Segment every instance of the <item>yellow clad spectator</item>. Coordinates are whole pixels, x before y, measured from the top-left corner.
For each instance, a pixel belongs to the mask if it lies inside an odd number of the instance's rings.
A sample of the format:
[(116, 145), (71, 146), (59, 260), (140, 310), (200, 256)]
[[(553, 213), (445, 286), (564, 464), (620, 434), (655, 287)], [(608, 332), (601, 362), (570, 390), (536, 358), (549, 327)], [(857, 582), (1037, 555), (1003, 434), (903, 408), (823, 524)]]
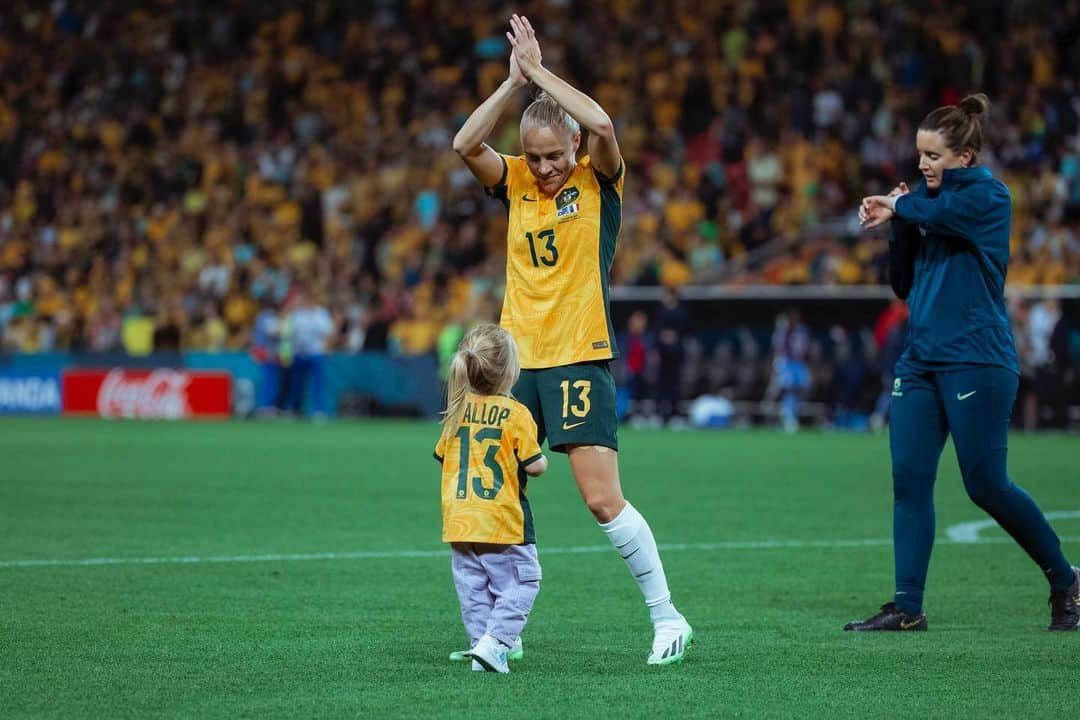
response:
[(669, 250), (665, 249), (661, 254), (659, 277), (661, 285), (668, 288), (678, 288), (691, 282), (693, 276), (690, 266)]
[(153, 343), (155, 324), (154, 319), (150, 317), (132, 315), (124, 318), (121, 332), (123, 349), (128, 354), (132, 356), (146, 356), (152, 353), (154, 348)]

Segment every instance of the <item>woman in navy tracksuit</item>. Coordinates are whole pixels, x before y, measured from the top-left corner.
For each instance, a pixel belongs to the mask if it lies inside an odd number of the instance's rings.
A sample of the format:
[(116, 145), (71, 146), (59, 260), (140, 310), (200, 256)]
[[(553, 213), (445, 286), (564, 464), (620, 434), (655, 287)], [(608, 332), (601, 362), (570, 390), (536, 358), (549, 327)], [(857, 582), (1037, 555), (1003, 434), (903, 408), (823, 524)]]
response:
[(844, 630), (925, 630), (928, 624), (921, 605), (934, 535), (933, 483), (947, 434), (952, 435), (965, 487), (971, 499), (995, 519), (1044, 571), (1051, 585), (1051, 630), (1076, 630), (1080, 613), (1080, 571), (1064, 558), (1058, 537), (1028, 493), (1011, 482), (1006, 470), (1007, 432), (1018, 383), (1018, 361), (1003, 294), (1009, 253), (1011, 201), (1007, 187), (976, 163), (982, 136), (980, 117), (988, 108), (987, 96), (980, 94), (929, 113), (917, 132), (918, 163), (925, 180), (911, 193), (903, 183), (887, 196), (865, 197), (860, 208), (860, 220), (869, 229), (892, 219), (890, 280), (897, 295), (908, 300), (910, 312), (909, 336), (895, 369), (890, 428), (894, 499), (895, 598), (873, 617), (846, 625)]

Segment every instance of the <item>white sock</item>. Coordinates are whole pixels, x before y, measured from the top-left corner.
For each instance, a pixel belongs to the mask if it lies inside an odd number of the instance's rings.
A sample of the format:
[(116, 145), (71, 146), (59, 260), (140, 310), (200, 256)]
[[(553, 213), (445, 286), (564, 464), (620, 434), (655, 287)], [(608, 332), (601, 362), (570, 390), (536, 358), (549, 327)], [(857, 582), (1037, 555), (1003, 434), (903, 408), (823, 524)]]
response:
[(662, 619), (675, 619), (681, 617), (674, 607), (654, 537), (648, 524), (642, 515), (628, 502), (620, 514), (608, 523), (601, 523), (600, 526), (626, 563), (642, 593), (654, 624)]

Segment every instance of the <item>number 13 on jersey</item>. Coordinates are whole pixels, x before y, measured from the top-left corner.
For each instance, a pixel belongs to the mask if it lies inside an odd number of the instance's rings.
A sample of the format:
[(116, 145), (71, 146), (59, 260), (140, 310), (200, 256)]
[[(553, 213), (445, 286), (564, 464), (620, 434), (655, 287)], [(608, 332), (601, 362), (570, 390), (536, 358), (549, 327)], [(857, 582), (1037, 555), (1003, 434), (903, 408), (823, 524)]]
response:
[[(542, 264), (548, 267), (553, 267), (558, 259), (558, 252), (555, 242), (555, 233), (553, 229), (541, 231), (534, 236), (530, 231), (525, 234), (528, 242), (533, 266), (538, 268)], [(538, 255), (538, 246), (541, 254)]]
[(499, 442), (502, 438), (502, 429), (486, 427), (479, 429), (470, 437), (470, 427), (461, 425), (456, 434), (460, 441), (460, 462), (458, 482), (456, 493), (457, 499), (466, 499), (469, 490), (470, 458), (471, 441), (475, 441), (477, 444), (494, 441), (487, 448), (483, 463), (492, 473), (492, 487), (485, 486), (482, 476), (476, 475), (472, 478), (471, 489), (475, 496), (484, 500), (493, 500), (499, 493), (505, 480), (502, 468), (496, 460), (496, 456), (500, 448)]

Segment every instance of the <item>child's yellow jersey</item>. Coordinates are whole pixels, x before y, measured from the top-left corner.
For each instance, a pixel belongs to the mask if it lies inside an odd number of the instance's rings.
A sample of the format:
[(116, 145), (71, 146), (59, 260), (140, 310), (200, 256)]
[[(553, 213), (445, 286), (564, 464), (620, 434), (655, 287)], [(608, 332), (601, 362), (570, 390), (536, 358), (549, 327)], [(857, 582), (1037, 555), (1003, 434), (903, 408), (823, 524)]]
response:
[(535, 543), (532, 514), (526, 497), (527, 476), (523, 468), (542, 456), (537, 440), (537, 427), (528, 409), (514, 399), (504, 396), (487, 396), (469, 393), (462, 419), (456, 432), (449, 436), (441, 436), (435, 448), (434, 456), (442, 465), (442, 489), (443, 541), (506, 544)]
[(540, 369), (618, 357), (609, 304), (610, 271), (620, 227), (624, 172), (622, 166), (614, 178), (606, 178), (593, 169), (588, 156), (579, 161), (564, 186), (551, 197), (543, 194), (523, 157), (502, 156), (506, 165), (503, 180), (487, 192), (505, 203), (509, 212), (506, 290), (500, 323), (517, 341), (522, 369)]

